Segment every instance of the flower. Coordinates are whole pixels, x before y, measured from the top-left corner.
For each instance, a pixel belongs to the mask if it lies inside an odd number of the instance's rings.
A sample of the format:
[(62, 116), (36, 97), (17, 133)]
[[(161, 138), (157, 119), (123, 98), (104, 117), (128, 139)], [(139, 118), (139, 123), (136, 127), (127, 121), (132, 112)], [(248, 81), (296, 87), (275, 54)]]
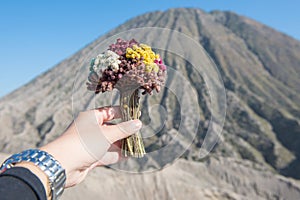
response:
[(121, 87), (132, 84), (137, 84), (140, 88), (144, 90), (143, 94), (147, 93), (152, 94), (154, 88), (158, 93), (161, 87), (164, 83), (166, 76), (166, 68), (159, 54), (156, 54), (149, 45), (144, 44), (140, 44), (134, 39), (128, 41), (120, 39), (117, 39), (116, 43), (109, 46), (108, 50), (93, 59), (90, 64), (90, 73), (87, 84), (89, 90), (93, 90), (96, 93), (109, 91), (116, 87), (120, 88)]
[(101, 76), (102, 70), (106, 68), (109, 68), (115, 71), (119, 70), (119, 65), (121, 62), (119, 59), (119, 55), (112, 51), (108, 50), (107, 51), (101, 54), (100, 54), (95, 58), (93, 58), (90, 64), (90, 70), (91, 72), (95, 72), (97, 75)]

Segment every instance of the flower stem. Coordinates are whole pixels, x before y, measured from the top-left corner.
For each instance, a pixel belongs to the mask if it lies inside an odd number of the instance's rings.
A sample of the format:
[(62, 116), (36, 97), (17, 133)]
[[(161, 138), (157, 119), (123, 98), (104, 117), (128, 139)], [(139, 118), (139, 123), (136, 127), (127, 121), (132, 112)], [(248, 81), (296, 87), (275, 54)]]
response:
[[(139, 119), (140, 111), (139, 97), (139, 93), (138, 89), (134, 89), (134, 90), (129, 89), (127, 90), (120, 90), (120, 107), (122, 114), (122, 119), (123, 121), (127, 121), (137, 119)], [(146, 154), (143, 141), (141, 136), (139, 132), (136, 133), (122, 140), (122, 155), (126, 157), (130, 156), (133, 157), (141, 158), (142, 157)]]

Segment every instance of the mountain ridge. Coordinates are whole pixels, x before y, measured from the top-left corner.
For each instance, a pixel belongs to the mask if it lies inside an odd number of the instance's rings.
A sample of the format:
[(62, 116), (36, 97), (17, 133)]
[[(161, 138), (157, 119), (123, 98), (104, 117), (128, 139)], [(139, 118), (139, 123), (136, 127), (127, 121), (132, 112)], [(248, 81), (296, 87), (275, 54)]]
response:
[[(24, 86), (0, 100), (0, 151), (10, 153), (46, 143), (54, 139), (67, 127), (73, 116), (72, 106), (72, 96), (79, 97), (75, 103), (80, 111), (89, 108), (96, 102), (96, 106), (110, 105), (110, 99), (101, 94), (95, 101), (86, 90), (85, 83), (88, 72), (86, 62), (98, 52), (102, 42), (107, 38), (120, 32), (135, 28), (150, 27), (160, 27), (172, 29), (185, 34), (201, 44), (216, 63), (225, 84), (227, 99), (227, 115), (221, 140), (213, 150), (211, 156), (248, 162), (264, 166), (271, 172), (294, 178), (300, 179), (300, 151), (298, 147), (300, 143), (300, 94), (300, 76), (300, 42), (255, 21), (229, 12), (214, 11), (209, 13), (196, 9), (171, 9), (165, 12), (157, 12), (145, 14), (128, 21), (101, 37), (97, 39), (51, 69)], [(200, 110), (201, 118), (194, 142), (181, 158), (191, 160), (207, 164), (207, 159), (201, 159), (197, 153), (203, 142), (211, 114), (210, 99), (202, 76), (194, 71), (190, 63), (169, 53), (163, 52), (164, 62), (185, 76), (197, 93), (198, 97), (191, 97), (188, 91), (182, 91), (182, 96), (199, 103), (195, 107)], [(177, 124), (179, 119), (181, 106), (177, 109), (167, 109), (167, 125), (163, 130), (146, 142), (148, 150), (159, 148), (169, 141), (173, 134), (178, 132)], [(151, 105), (155, 103), (171, 108), (179, 104), (169, 91), (165, 90), (161, 94), (148, 98), (143, 99), (143, 104)], [(160, 155), (164, 158), (154, 157), (146, 161), (139, 167), (144, 168), (152, 166), (161, 167), (162, 163), (160, 159), (168, 160), (167, 155)], [(144, 108), (142, 118), (145, 123), (151, 121), (148, 110)], [(173, 36), (155, 35), (166, 41)], [(245, 175), (245, 179), (255, 182), (249, 173)], [(145, 42), (151, 42), (147, 36), (143, 35)], [(183, 107), (189, 112), (193, 112), (193, 108)], [(176, 84), (175, 80), (169, 79), (170, 84)], [(177, 151), (182, 147), (179, 142)], [(175, 45), (181, 45), (179, 40)], [(185, 48), (186, 52), (192, 51)], [(160, 113), (155, 113), (154, 118)], [(137, 163), (131, 163), (134, 167)], [(253, 170), (259, 175), (259, 171)], [(267, 192), (272, 193), (272, 189)]]

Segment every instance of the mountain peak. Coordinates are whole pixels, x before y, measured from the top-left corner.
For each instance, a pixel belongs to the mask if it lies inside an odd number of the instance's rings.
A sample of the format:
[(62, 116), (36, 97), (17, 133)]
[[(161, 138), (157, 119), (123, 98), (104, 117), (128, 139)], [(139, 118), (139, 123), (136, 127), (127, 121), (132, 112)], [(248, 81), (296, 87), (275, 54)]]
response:
[[(83, 83), (75, 88), (80, 102), (81, 110), (87, 109), (96, 101), (98, 107), (111, 104), (109, 97), (103, 95), (95, 100), (87, 91), (84, 84), (88, 74), (88, 68), (83, 64), (82, 73), (78, 74), (74, 71), (80, 63), (88, 60), (97, 53), (97, 48), (107, 37), (133, 28), (154, 27), (166, 28), (178, 31), (190, 37), (201, 44), (217, 65), (225, 85), (227, 97), (227, 116), (221, 141), (210, 155), (214, 157), (231, 158), (245, 162), (262, 165), (269, 170), (287, 176), (300, 179), (299, 171), (300, 167), (300, 124), (300, 42), (258, 22), (231, 12), (213, 11), (209, 13), (195, 8), (174, 8), (164, 12), (158, 11), (138, 16), (130, 20), (96, 40), (36, 79), (11, 94), (0, 100), (0, 151), (9, 153), (44, 144), (52, 140), (62, 133), (72, 119), (73, 115), (71, 98), (74, 90), (74, 76), (77, 83)], [(196, 137), (190, 149), (182, 157), (199, 163), (198, 151), (203, 142), (211, 117), (210, 102), (210, 97), (201, 74), (196, 73), (188, 62), (166, 51), (164, 57), (167, 65), (181, 73), (190, 83), (193, 90), (197, 92), (197, 96), (192, 96), (186, 91), (182, 91), (182, 97), (199, 103), (194, 104), (201, 113), (201, 119)], [(141, 105), (164, 105), (168, 111), (167, 126), (156, 135), (146, 142), (147, 149), (151, 150), (163, 146), (174, 133), (178, 134), (178, 124), (181, 119), (181, 108), (180, 103), (172, 93), (166, 89), (154, 98), (145, 98)], [(160, 157), (154, 157), (146, 161), (140, 168), (146, 168), (160, 165), (160, 160), (168, 160), (165, 154)], [(142, 119), (145, 123), (152, 120), (148, 110), (144, 107)], [(161, 35), (157, 34), (156, 37), (164, 37), (164, 41), (169, 41), (172, 35)], [(189, 47), (186, 47), (178, 41), (178, 46), (189, 51)], [(194, 112), (193, 108), (183, 107), (190, 112)], [(156, 112), (155, 119), (161, 119)], [(170, 85), (175, 80), (168, 79)], [(147, 39), (147, 34), (140, 36)], [(270, 189), (270, 195), (275, 192)]]

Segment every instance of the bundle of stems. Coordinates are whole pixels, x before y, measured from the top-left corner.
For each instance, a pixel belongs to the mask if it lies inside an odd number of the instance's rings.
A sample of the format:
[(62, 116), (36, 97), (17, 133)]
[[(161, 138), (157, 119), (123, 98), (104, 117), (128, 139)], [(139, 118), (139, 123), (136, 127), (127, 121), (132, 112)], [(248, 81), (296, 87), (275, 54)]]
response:
[[(120, 107), (122, 115), (122, 121), (127, 121), (137, 119), (139, 119), (140, 111), (139, 94), (139, 90), (137, 89), (124, 89), (120, 90)], [(122, 155), (126, 157), (130, 156), (133, 157), (140, 158), (144, 156), (146, 154), (143, 141), (140, 132), (138, 132), (126, 138), (121, 141), (122, 145)]]

